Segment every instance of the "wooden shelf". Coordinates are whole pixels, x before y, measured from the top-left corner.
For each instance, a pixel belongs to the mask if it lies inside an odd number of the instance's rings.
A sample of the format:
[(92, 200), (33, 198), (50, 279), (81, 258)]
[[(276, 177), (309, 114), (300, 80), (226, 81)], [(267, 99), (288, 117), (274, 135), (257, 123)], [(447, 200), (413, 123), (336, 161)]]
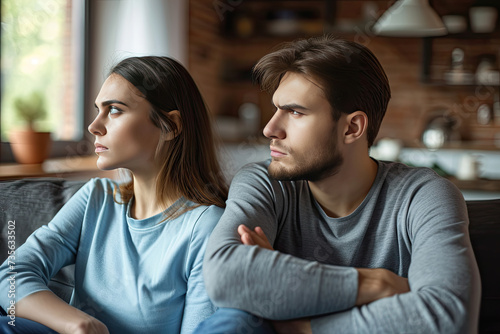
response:
[(493, 87), (500, 87), (500, 85), (498, 84), (484, 84), (480, 83), (466, 84), (450, 84), (443, 80), (431, 80), (427, 81), (422, 81), (422, 85), (423, 84), (427, 86), (442, 87), (448, 87), (451, 89), (459, 88), (470, 89), (474, 89), (478, 87), (478, 86)]
[[(450, 34), (439, 36), (426, 37), (422, 38), (422, 56), (421, 83), (428, 85), (434, 83), (431, 79), (431, 72), (433, 53), (433, 45), (435, 40), (440, 40), (447, 39), (451, 40), (458, 39), (460, 45), (456, 45), (456, 47), (464, 47), (469, 40), (494, 39), (500, 39), (500, 31), (496, 31), (491, 33), (479, 33), (467, 32), (456, 34)], [(441, 80), (436, 83), (439, 85), (454, 87), (463, 87), (486, 86), (498, 87), (498, 84), (487, 84), (475, 83), (459, 85), (448, 84), (443, 81), (445, 80)], [(468, 61), (470, 64), (470, 59)]]
[(446, 35), (432, 37), (435, 38), (446, 38), (453, 39), (451, 38), (460, 39), (487, 39), (500, 38), (500, 30), (496, 30), (492, 32), (486, 33), (477, 33), (469, 30), (461, 33), (450, 33)]
[(51, 177), (80, 180), (85, 180), (94, 177), (103, 177), (116, 178), (116, 171), (101, 171), (96, 167), (97, 156), (93, 155), (94, 156), (81, 156), (53, 159), (49, 159), (41, 164), (20, 164), (14, 163), (0, 164), (0, 180), (8, 180), (26, 178)]

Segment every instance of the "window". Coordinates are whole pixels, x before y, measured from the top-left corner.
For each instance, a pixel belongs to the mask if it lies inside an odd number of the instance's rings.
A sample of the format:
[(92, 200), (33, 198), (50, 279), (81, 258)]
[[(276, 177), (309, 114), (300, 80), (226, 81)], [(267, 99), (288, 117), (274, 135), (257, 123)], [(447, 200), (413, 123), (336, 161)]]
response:
[(88, 152), (76, 152), (77, 143), (83, 140), (84, 122), (84, 112), (85, 60), (88, 1), (76, 0), (1, 0), (1, 89), (0, 132), (2, 144), (0, 155), (1, 161), (12, 161), (7, 135), (10, 129), (23, 126), (22, 121), (17, 117), (14, 106), (17, 98), (27, 98), (34, 93), (40, 94), (44, 101), (46, 112), (44, 119), (34, 124), (38, 131), (51, 131), (53, 142), (52, 156), (64, 156)]

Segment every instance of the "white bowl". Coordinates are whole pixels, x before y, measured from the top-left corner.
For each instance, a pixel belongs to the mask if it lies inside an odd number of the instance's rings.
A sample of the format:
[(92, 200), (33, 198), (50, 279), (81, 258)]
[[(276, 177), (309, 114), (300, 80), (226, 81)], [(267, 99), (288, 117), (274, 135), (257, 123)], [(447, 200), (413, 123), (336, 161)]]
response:
[(449, 33), (460, 33), (466, 31), (467, 27), (467, 21), (465, 17), (460, 15), (444, 15), (442, 18), (443, 22)]

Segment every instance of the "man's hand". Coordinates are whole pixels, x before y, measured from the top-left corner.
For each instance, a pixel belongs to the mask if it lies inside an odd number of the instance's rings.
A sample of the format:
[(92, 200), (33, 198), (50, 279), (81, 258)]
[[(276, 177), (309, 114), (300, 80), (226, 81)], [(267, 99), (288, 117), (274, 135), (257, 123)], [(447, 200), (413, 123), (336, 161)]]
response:
[[(301, 319), (282, 321), (272, 321), (272, 324), (275, 330), (278, 334), (311, 334), (312, 332), (310, 318), (305, 318)], [(260, 227), (256, 227), (253, 231), (244, 225), (240, 225), (237, 230), (240, 236), (241, 242), (245, 245), (254, 245), (271, 250), (274, 250), (263, 231)]]
[(401, 277), (388, 270), (379, 268), (378, 269), (356, 268), (358, 272), (358, 295), (356, 301), (356, 305), (359, 306), (364, 305), (379, 299), (392, 296), (396, 294), (402, 294), (410, 291), (410, 289), (407, 278)]
[(253, 231), (244, 225), (239, 225), (238, 230), (237, 230), (240, 236), (241, 242), (245, 245), (257, 245), (260, 247), (265, 248), (270, 250), (274, 250), (263, 231), (260, 227), (256, 227)]
[(275, 330), (278, 334), (312, 334), (311, 323), (310, 318), (299, 319), (286, 321), (272, 321), (273, 326)]

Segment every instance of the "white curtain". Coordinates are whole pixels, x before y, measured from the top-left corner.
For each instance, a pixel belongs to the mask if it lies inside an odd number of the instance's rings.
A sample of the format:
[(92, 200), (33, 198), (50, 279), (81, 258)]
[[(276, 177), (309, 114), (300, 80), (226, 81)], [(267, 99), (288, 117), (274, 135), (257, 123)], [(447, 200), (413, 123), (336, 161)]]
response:
[(110, 68), (123, 58), (131, 56), (152, 55), (165, 55), (176, 59), (187, 67), (188, 20), (188, 0), (91, 0), (90, 27), (91, 31), (90, 42), (90, 95), (93, 99), (97, 94)]
[[(170, 1), (166, 0), (120, 0), (118, 9), (115, 16), (110, 18), (109, 24), (117, 23), (117, 36), (115, 49), (117, 57), (121, 59), (130, 56), (158, 55), (169, 55), (169, 6)], [(172, 30), (176, 27), (170, 27)]]

